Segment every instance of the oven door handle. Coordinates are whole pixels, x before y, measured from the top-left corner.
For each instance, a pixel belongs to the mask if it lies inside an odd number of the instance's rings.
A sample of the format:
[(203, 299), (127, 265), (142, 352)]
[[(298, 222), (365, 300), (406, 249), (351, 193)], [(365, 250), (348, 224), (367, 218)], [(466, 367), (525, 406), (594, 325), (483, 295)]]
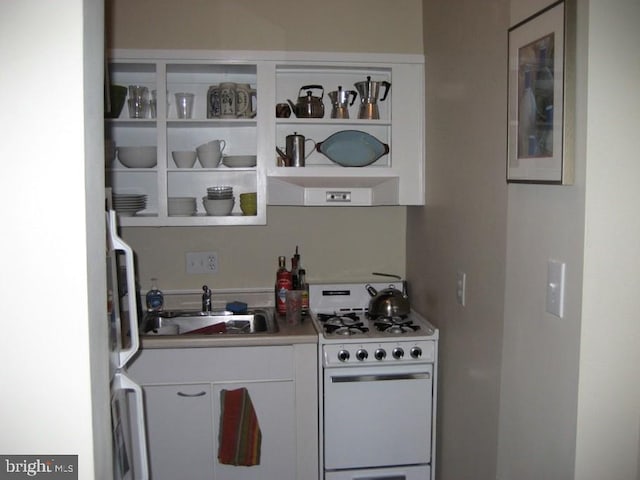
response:
[(331, 383), (343, 383), (366, 382), (383, 381), (414, 380), (431, 379), (431, 375), (428, 371), (424, 373), (408, 373), (386, 374), (366, 374), (342, 376), (331, 376)]

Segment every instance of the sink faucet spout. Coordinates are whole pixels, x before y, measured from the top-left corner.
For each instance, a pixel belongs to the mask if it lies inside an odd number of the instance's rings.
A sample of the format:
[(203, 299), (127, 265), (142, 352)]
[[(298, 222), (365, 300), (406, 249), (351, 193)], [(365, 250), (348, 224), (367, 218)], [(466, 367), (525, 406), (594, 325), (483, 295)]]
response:
[(205, 285), (201, 288), (203, 289), (202, 302), (202, 311), (205, 312), (211, 312), (212, 310), (212, 299), (211, 301), (212, 292), (210, 288), (206, 285)]

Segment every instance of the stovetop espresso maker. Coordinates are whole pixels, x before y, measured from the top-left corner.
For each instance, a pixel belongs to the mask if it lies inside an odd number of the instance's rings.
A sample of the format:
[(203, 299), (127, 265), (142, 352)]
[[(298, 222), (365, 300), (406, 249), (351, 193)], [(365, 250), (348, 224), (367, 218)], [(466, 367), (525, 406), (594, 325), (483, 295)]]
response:
[(357, 96), (357, 92), (350, 90), (343, 90), (342, 86), (338, 86), (338, 90), (330, 92), (328, 95), (330, 98), (332, 106), (331, 114), (331, 118), (348, 119), (349, 117), (349, 106), (353, 105)]
[(360, 96), (361, 102), (359, 109), (358, 116), (359, 119), (378, 119), (380, 118), (378, 105), (377, 104), (381, 87), (384, 87), (384, 92), (379, 101), (383, 101), (386, 99), (391, 83), (387, 81), (372, 81), (370, 76), (368, 76), (366, 81), (357, 82), (354, 84)]

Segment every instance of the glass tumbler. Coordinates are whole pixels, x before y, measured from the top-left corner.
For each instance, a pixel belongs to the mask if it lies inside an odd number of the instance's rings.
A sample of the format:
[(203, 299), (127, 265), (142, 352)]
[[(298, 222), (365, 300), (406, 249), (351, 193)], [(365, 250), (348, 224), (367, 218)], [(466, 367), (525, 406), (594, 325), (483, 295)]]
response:
[(192, 114), (194, 101), (194, 94), (190, 93), (185, 93), (181, 92), (175, 94), (177, 115), (179, 119), (188, 119), (192, 118)]
[(149, 91), (147, 87), (138, 85), (129, 85), (128, 90), (129, 95), (128, 102), (129, 114), (130, 118), (147, 118), (149, 107)]

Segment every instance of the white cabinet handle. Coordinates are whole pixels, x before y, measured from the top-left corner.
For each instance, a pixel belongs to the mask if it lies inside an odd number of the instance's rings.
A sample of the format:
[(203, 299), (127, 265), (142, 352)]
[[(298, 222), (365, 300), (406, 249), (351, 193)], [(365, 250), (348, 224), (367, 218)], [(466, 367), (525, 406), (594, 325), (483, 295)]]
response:
[[(135, 354), (139, 348), (138, 320), (135, 290), (136, 289), (134, 272), (134, 256), (133, 251), (130, 246), (119, 237), (116, 230), (116, 213), (114, 209), (107, 212), (107, 224), (108, 232), (111, 248), (115, 251), (123, 251), (125, 256), (126, 278), (126, 286), (128, 294), (128, 308), (130, 335), (129, 335), (131, 344), (129, 348), (123, 349), (119, 352), (119, 368), (124, 367)], [(121, 317), (116, 320), (121, 323)]]
[(135, 426), (139, 440), (139, 447), (135, 450), (139, 453), (140, 470), (141, 468), (139, 480), (149, 480), (148, 458), (144, 411), (143, 394), (141, 387), (124, 374), (119, 372), (114, 375), (113, 383), (114, 382), (113, 388), (116, 389), (130, 391), (134, 393), (135, 419)]

